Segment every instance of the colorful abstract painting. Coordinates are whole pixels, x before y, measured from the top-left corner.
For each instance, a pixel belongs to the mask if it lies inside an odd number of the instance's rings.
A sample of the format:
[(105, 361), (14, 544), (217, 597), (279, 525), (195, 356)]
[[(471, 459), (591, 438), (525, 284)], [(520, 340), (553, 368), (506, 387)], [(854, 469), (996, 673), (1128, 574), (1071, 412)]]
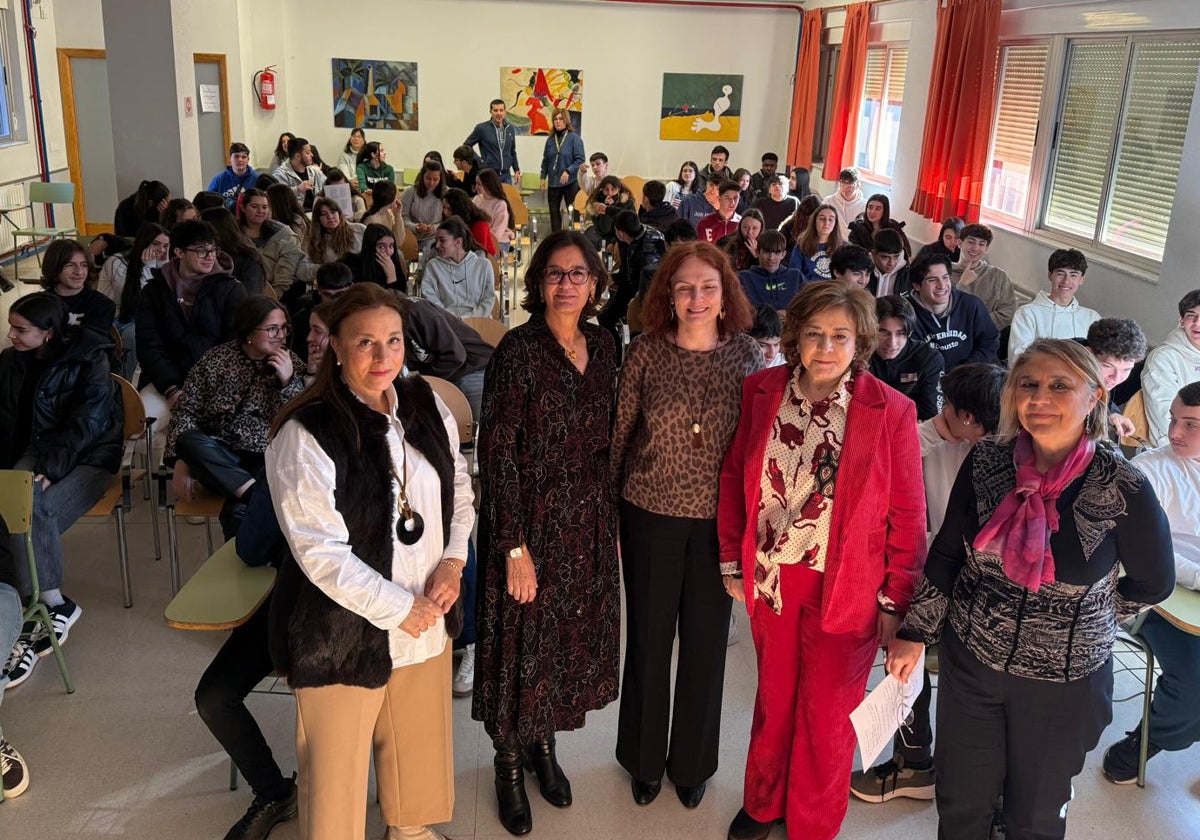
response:
[(418, 104), (417, 63), (405, 62), (332, 58), (332, 77), (334, 124), (340, 128), (387, 129), (394, 130), (418, 130)]
[(701, 74), (663, 73), (662, 107), (660, 117), (660, 140), (736, 141), (740, 138), (740, 110), (742, 102), (743, 76), (728, 74)]
[(578, 132), (582, 127), (583, 79), (581, 70), (537, 67), (500, 67), (500, 97), (506, 104), (508, 114), (507, 118), (520, 135), (549, 135), (551, 131), (551, 117), (554, 109), (563, 108), (569, 111), (574, 129)]

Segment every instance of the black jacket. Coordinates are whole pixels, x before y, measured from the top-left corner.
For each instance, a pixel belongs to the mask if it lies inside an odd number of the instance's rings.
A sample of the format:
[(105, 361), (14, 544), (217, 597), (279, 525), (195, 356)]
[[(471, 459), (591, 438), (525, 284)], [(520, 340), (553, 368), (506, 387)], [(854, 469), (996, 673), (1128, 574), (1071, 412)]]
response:
[(92, 288), (85, 287), (76, 294), (68, 296), (57, 295), (63, 303), (69, 315), (69, 326), (88, 328), (105, 336), (109, 335), (116, 313), (115, 303), (105, 295)]
[(621, 242), (619, 246), (621, 261), (621, 268), (613, 280), (618, 284), (623, 285), (628, 284), (639, 291), (645, 291), (666, 250), (665, 237), (657, 228), (645, 225), (642, 234), (628, 244)]
[[(271, 657), (276, 670), (287, 676), (293, 689), (340, 684), (376, 689), (386, 684), (393, 670), (387, 632), (335, 602), (308, 579), (290, 554), (285, 557), (271, 598), (270, 635)], [(387, 445), (388, 418), (355, 399), (347, 390), (345, 400), (355, 417), (360, 446), (356, 449), (354, 432), (330, 403), (320, 402), (304, 406), (292, 417), (309, 431), (334, 462), (336, 474), (334, 503), (343, 516), (353, 554), (385, 578), (391, 578), (393, 557), (392, 512), (396, 503), (391, 471), (393, 461)], [(405, 438), (431, 462), (440, 479), (443, 540), (448, 543), (454, 506), (454, 462), (445, 428), (428, 384), (418, 377), (396, 379), (398, 415), (405, 431)], [(287, 488), (275, 487), (273, 493), (287, 492)]]
[(198, 285), (190, 316), (185, 313), (167, 279), (167, 273), (174, 274), (174, 262), (155, 271), (140, 293), (135, 315), (137, 354), (142, 370), (139, 388), (151, 383), (165, 398), (171, 390), (182, 387), (187, 373), (206, 351), (219, 344), (234, 338), (233, 312), (246, 295), (244, 287), (228, 273), (216, 272), (208, 276)]
[[(873, 239), (874, 233), (869, 223), (862, 216), (848, 224), (848, 240), (850, 244), (854, 244), (869, 250), (874, 250), (874, 244)], [(887, 222), (883, 227), (892, 229), (899, 234), (906, 260), (911, 261), (912, 252), (910, 243), (904, 231), (904, 222), (892, 219)]]
[(939, 382), (944, 370), (944, 363), (940, 352), (912, 337), (894, 360), (884, 360), (874, 353), (869, 360), (869, 372), (880, 380), (911, 399), (916, 405), (918, 421), (923, 421), (936, 415), (940, 410)]
[(679, 217), (674, 207), (666, 202), (662, 202), (648, 210), (642, 207), (638, 212), (639, 219), (643, 225), (650, 226), (664, 233), (669, 226), (678, 221)]
[(109, 374), (108, 352), (113, 344), (108, 337), (90, 330), (80, 330), (65, 350), (44, 369), (36, 386), (28, 446), (16, 452), (18, 403), (34, 353), (9, 348), (0, 353), (0, 454), (0, 467), (10, 468), (25, 454), (35, 458), (34, 472), (45, 475), (51, 482), (58, 482), (79, 465), (99, 467), (115, 474), (120, 469), (123, 441), (123, 407), (118, 387)]

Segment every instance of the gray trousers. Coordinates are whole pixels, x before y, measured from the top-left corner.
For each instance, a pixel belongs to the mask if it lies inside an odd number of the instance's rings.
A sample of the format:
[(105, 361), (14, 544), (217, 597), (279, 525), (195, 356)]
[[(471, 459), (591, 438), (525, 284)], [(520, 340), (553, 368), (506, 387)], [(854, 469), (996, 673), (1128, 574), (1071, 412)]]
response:
[[(39, 583), (42, 590), (61, 589), (63, 580), (63, 568), (61, 535), (97, 502), (103, 494), (110, 480), (110, 473), (101, 468), (80, 465), (44, 491), (38, 482), (34, 486), (33, 515), (33, 546)], [(23, 535), (10, 535), (5, 525), (0, 520), (0, 583), (8, 583), (25, 597), (32, 593), (32, 582), (29, 578)], [(19, 459), (12, 469), (33, 471), (32, 457)]]

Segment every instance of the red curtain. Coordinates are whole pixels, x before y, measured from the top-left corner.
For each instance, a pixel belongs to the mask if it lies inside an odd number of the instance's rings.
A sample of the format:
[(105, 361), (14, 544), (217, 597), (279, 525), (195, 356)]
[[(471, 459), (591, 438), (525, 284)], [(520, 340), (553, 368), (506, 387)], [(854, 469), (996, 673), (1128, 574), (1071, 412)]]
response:
[(987, 167), (987, 157), (993, 118), (1001, 0), (944, 0), (938, 11), (936, 41), (916, 191), (910, 209), (926, 218), (937, 220), (957, 216), (971, 222), (978, 221)]
[(853, 162), (855, 149), (859, 111), (864, 88), (870, 12), (870, 3), (863, 2), (846, 7), (846, 18), (835, 84), (828, 147), (822, 177), (827, 181), (837, 182), (842, 169)]
[(798, 166), (811, 170), (817, 104), (819, 96), (818, 83), (822, 21), (822, 11), (818, 9), (804, 12), (801, 26), (800, 41), (796, 69), (788, 146), (785, 162), (793, 166)]

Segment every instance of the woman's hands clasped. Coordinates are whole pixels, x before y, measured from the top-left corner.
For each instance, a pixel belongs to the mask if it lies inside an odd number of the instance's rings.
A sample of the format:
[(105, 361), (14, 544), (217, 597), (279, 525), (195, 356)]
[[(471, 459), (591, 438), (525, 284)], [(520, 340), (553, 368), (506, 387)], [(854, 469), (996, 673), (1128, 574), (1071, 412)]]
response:
[(462, 571), (466, 564), (464, 560), (456, 558), (447, 558), (440, 561), (428, 578), (425, 586), (424, 595), (438, 605), (444, 614), (450, 610), (459, 595), (462, 575)]
[(405, 632), (414, 638), (419, 638), (422, 633), (429, 629), (443, 616), (445, 611), (435, 602), (421, 595), (415, 595), (413, 604), (408, 614), (399, 624), (399, 629)]

